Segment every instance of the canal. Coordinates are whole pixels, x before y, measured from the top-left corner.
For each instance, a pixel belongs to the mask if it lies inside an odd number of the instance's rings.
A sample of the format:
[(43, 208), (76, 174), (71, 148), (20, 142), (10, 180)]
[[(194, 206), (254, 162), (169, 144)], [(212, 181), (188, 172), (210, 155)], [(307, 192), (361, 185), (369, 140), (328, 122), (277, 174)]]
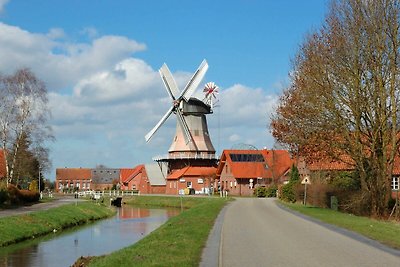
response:
[(179, 214), (180, 209), (151, 209), (128, 206), (126, 205), (118, 209), (117, 215), (111, 218), (102, 220), (95, 223), (67, 230), (60, 233), (56, 233), (0, 249), (0, 266), (3, 267), (38, 267), (45, 266), (64, 267), (71, 266), (80, 256), (95, 256), (109, 253), (130, 245), (135, 243), (167, 221), (172, 216)]

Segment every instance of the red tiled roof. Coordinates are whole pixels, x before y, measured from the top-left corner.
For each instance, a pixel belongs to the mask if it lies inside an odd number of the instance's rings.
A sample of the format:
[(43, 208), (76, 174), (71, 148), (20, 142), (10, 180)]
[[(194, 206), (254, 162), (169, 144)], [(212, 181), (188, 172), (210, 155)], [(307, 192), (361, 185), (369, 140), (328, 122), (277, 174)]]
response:
[(354, 162), (349, 155), (343, 155), (336, 159), (332, 159), (326, 156), (327, 157), (320, 157), (319, 160), (315, 160), (306, 164), (307, 168), (311, 171), (319, 171), (323, 170), (328, 171), (344, 171), (353, 170), (354, 168)]
[(142, 171), (143, 171), (144, 167), (143, 163), (142, 165), (139, 165), (132, 169), (126, 169), (128, 168), (122, 169), (120, 169), (120, 182), (123, 183), (129, 183), (130, 181), (131, 180)]
[(89, 168), (59, 168), (57, 169), (56, 170), (56, 179), (59, 180), (67, 180), (86, 179), (91, 179), (91, 169)]
[(400, 156), (398, 155), (396, 156), (395, 157), (393, 167), (392, 175), (399, 176), (400, 176)]
[(191, 166), (187, 166), (187, 167), (177, 170), (171, 173), (167, 178), (169, 180), (178, 179), (185, 176), (185, 177), (192, 176), (199, 177), (210, 176), (214, 174), (215, 174), (217, 169), (214, 167), (205, 167)]
[[(224, 150), (221, 156), (219, 165), (217, 171), (217, 177), (221, 174), (223, 168), (226, 162), (229, 162), (230, 170), (232, 174), (235, 178), (245, 178), (247, 179), (259, 177), (266, 178), (274, 178), (276, 179), (284, 175), (287, 170), (289, 170), (293, 162), (288, 151), (284, 150), (268, 150), (265, 149), (261, 150)], [(263, 156), (263, 161), (233, 161), (230, 155), (233, 154), (258, 154)]]
[[(355, 169), (354, 162), (350, 157), (351, 156), (343, 156), (338, 160), (328, 160), (330, 159), (321, 160), (307, 164), (307, 168), (311, 171), (319, 171), (323, 170), (328, 171), (350, 171)], [(400, 155), (396, 155), (394, 161), (392, 175), (400, 175)]]
[(6, 177), (6, 167), (5, 154), (4, 150), (0, 149), (0, 178), (2, 178)]
[(274, 178), (276, 179), (284, 175), (292, 166), (295, 162), (294, 161), (287, 150), (268, 150), (268, 152), (266, 156), (266, 162), (268, 166), (267, 175), (268, 173), (268, 178)]

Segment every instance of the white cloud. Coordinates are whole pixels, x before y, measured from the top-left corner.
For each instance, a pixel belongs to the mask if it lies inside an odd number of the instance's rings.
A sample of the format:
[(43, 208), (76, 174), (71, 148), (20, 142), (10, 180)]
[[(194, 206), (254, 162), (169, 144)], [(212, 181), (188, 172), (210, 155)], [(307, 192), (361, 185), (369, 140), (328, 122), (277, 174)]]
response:
[(34, 70), (39, 77), (46, 82), (50, 90), (55, 90), (73, 86), (82, 79), (94, 73), (110, 69), (114, 67), (120, 61), (129, 57), (134, 53), (146, 49), (145, 45), (121, 36), (102, 36), (94, 40), (90, 43), (69, 42), (55, 39), (61, 37), (64, 32), (60, 29), (51, 29), (48, 34), (37, 34), (26, 31), (18, 27), (8, 25), (0, 22), (0, 72), (9, 73), (22, 66), (29, 67)]
[(4, 11), (4, 9), (5, 5), (10, 1), (8, 0), (0, 0), (0, 13)]
[(59, 28), (51, 28), (47, 34), (47, 37), (50, 39), (54, 40), (56, 39), (60, 39), (66, 37), (66, 35), (63, 29)]
[(80, 32), (83, 36), (84, 35), (90, 38), (91, 39), (92, 39), (98, 36), (98, 32), (96, 28), (92, 27), (86, 27)]

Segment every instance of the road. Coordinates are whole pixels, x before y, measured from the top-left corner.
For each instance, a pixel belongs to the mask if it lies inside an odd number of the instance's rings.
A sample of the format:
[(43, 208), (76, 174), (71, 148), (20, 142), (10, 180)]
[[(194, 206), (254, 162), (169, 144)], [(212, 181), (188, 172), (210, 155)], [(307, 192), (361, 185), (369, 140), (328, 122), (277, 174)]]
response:
[[(334, 227), (327, 227), (322, 224), (298, 216), (279, 207), (273, 199), (249, 198), (239, 198), (229, 205), (224, 212), (220, 234), (219, 247), (219, 262), (211, 264), (202, 262), (201, 266), (227, 266), (231, 267), (238, 266), (305, 266), (309, 267), (318, 266), (395, 266), (400, 267), (400, 251), (385, 247), (373, 241)], [(204, 253), (203, 257), (213, 257)], [(214, 234), (214, 238), (219, 234)]]
[(41, 210), (45, 210), (67, 204), (74, 203), (78, 201), (82, 201), (82, 199), (74, 199), (74, 197), (69, 195), (65, 195), (54, 199), (54, 200), (50, 202), (38, 203), (28, 206), (23, 206), (13, 209), (0, 209), (0, 218), (3, 217), (18, 215), (24, 214), (32, 212)]

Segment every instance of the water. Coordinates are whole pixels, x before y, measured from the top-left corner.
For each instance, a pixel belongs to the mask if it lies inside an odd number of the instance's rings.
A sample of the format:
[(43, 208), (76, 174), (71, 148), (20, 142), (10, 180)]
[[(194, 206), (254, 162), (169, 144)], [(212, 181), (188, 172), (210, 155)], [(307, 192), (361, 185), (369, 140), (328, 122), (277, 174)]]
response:
[(27, 266), (31, 267), (58, 266), (63, 267), (72, 265), (80, 256), (95, 256), (109, 253), (130, 245), (135, 243), (167, 221), (169, 217), (177, 215), (180, 211), (175, 209), (148, 209), (129, 206), (123, 206), (114, 217), (107, 219), (85, 226), (49, 235), (45, 237), (21, 243), (16, 245), (0, 248), (0, 267), (22, 267)]

